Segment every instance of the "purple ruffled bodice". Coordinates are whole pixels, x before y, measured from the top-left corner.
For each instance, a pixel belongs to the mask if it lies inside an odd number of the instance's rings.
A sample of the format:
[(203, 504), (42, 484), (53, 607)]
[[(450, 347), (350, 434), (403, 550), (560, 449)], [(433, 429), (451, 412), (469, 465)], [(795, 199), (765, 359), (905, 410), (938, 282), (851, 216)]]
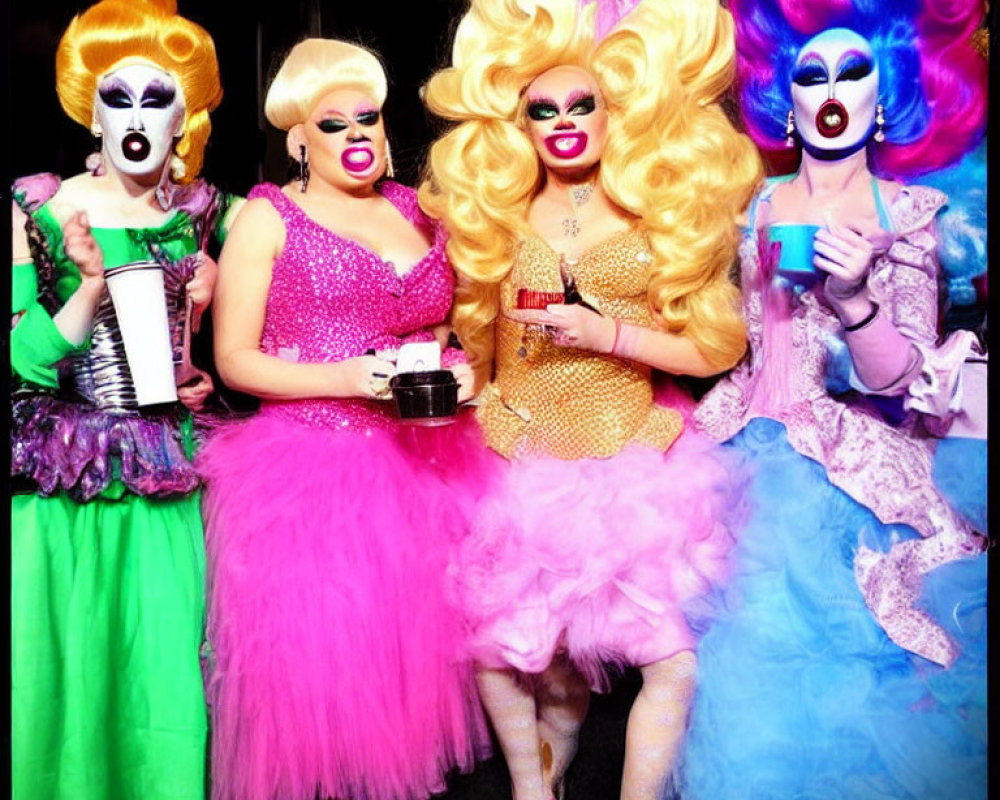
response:
[[(363, 355), (373, 349), (379, 357), (392, 361), (402, 343), (433, 341), (432, 327), (446, 319), (451, 306), (455, 280), (445, 253), (445, 234), (419, 211), (414, 190), (392, 182), (384, 182), (380, 191), (413, 225), (427, 232), (433, 242), (424, 257), (400, 278), (392, 265), (360, 244), (340, 236), (312, 220), (274, 184), (260, 184), (251, 191), (249, 198), (265, 197), (279, 213), (286, 228), (284, 251), (274, 260), (260, 350), (286, 360), (307, 363), (335, 362)], [(388, 404), (353, 398), (264, 401), (260, 413), (289, 417), (314, 426), (359, 429), (396, 427), (397, 421)], [(455, 361), (455, 353), (446, 351), (443, 364)]]
[[(199, 479), (187, 455), (192, 442), (186, 442), (182, 429), (187, 412), (177, 403), (172, 407), (140, 410), (129, 407), (128, 398), (104, 383), (116, 357), (106, 346), (101, 354), (91, 350), (58, 363), (64, 386), (58, 393), (26, 383), (17, 384), (12, 398), (11, 435), (11, 478), (28, 481), (34, 491), (46, 495), (64, 491), (78, 501), (87, 501), (108, 490), (117, 479), (125, 490), (141, 496), (168, 497), (190, 493), (199, 487)], [(192, 278), (200, 257), (197, 250), (174, 260), (167, 258), (160, 245), (179, 240), (187, 241), (192, 230), (204, 242), (222, 205), (215, 189), (199, 180), (185, 187), (174, 187), (170, 195), (176, 215), (158, 229), (122, 230), (120, 234), (140, 237), (164, 271), (164, 284), (175, 349), (180, 346), (186, 282)], [(67, 258), (61, 246), (51, 242), (33, 216), (60, 188), (58, 177), (47, 174), (20, 179), (14, 186), (15, 199), (28, 216), (27, 226), (34, 260), (38, 269), (40, 298), (49, 297), (54, 308), (66, 300), (54, 292), (55, 271), (52, 265)], [(75, 381), (75, 391), (68, 386)]]
[(76, 500), (86, 501), (105, 491), (116, 477), (127, 490), (137, 495), (163, 497), (190, 493), (198, 487), (199, 479), (185, 453), (179, 430), (180, 412), (154, 415), (136, 414), (113, 414), (82, 402), (69, 401), (46, 395), (14, 398), (12, 413), (12, 475), (31, 478), (40, 494), (47, 495), (66, 489)]

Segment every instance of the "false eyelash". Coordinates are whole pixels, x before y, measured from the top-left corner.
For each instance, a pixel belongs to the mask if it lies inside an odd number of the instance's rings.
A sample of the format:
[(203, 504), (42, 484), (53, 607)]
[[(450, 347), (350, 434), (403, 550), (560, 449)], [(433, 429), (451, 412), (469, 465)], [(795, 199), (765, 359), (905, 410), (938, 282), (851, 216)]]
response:
[(841, 66), (837, 75), (837, 80), (853, 81), (860, 80), (871, 74), (873, 67), (871, 60), (861, 55), (856, 55), (846, 60)]
[(804, 64), (798, 68), (793, 72), (792, 79), (795, 84), (802, 86), (810, 86), (828, 82), (828, 75), (826, 70), (822, 65), (816, 64)]

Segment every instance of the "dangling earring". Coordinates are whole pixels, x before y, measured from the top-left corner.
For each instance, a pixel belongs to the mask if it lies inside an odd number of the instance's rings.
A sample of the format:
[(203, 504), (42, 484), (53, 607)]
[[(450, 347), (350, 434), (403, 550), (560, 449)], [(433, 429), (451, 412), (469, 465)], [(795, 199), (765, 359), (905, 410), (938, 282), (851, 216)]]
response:
[(306, 145), (300, 145), (299, 150), (299, 157), (298, 161), (299, 167), (300, 193), (306, 193), (309, 180), (309, 169), (307, 157)]
[(183, 138), (183, 134), (175, 134), (173, 141), (171, 150), (169, 175), (174, 181), (179, 181), (186, 176), (186, 166), (184, 161), (177, 153), (177, 148)]
[(394, 169), (391, 152), (388, 140), (386, 140), (385, 155), (386, 153), (386, 168), (385, 177), (392, 179), (394, 176)]
[(786, 120), (785, 132), (786, 134), (786, 147), (791, 148), (795, 146), (795, 141), (794, 137), (795, 129), (795, 118), (793, 109), (789, 109)]
[(85, 167), (95, 177), (105, 174), (105, 171), (102, 150), (103, 139), (100, 127), (94, 122), (91, 127), (91, 134), (94, 140), (94, 151), (89, 154), (85, 160)]
[(179, 181), (186, 176), (186, 167), (183, 160), (179, 156), (173, 155), (170, 160), (170, 175), (175, 181)]
[(885, 140), (884, 125), (885, 121), (884, 116), (884, 108), (880, 101), (876, 106), (876, 117), (875, 115), (876, 130), (873, 136), (874, 141), (880, 143)]

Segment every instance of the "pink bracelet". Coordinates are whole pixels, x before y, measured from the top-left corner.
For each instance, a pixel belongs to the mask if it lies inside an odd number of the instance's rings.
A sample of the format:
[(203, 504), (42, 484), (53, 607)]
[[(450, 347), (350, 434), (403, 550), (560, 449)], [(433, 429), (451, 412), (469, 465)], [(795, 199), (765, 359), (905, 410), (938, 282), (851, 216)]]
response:
[(642, 327), (637, 325), (625, 323), (621, 323), (616, 320), (616, 338), (612, 354), (619, 357), (634, 360), (642, 360), (637, 357), (639, 349)]

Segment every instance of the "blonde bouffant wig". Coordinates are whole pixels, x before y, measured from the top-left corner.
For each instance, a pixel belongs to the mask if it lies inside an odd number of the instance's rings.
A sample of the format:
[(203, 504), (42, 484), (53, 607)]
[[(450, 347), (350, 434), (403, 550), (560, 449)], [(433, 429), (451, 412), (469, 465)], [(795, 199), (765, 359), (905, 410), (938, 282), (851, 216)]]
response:
[(306, 121), (317, 102), (332, 91), (343, 88), (355, 88), (367, 93), (381, 108), (387, 93), (386, 75), (378, 58), (365, 48), (340, 40), (309, 38), (298, 43), (287, 55), (272, 82), (265, 101), (265, 114), (270, 123), (280, 130), (288, 130), (295, 125)]
[(186, 184), (199, 175), (211, 127), (208, 113), (221, 103), (222, 93), (214, 43), (204, 28), (176, 14), (176, 0), (103, 0), (74, 17), (61, 39), (56, 55), (56, 74), (57, 92), (63, 109), (75, 121), (89, 128), (93, 121), (96, 86), (101, 76), (126, 63), (144, 60), (151, 62), (172, 75), (180, 88), (185, 106), (183, 133), (175, 148), (175, 158), (170, 170), (174, 179)]
[(488, 377), (493, 355), (493, 322), (499, 312), (499, 284), (510, 271), (518, 241), (527, 231), (528, 208), (544, 177), (540, 161), (524, 129), (519, 103), (526, 87), (543, 72), (558, 65), (581, 66), (594, 74), (609, 114), (607, 143), (598, 174), (608, 198), (641, 220), (655, 260), (647, 293), (662, 330), (689, 338), (718, 371), (734, 366), (746, 349), (745, 329), (739, 310), (739, 292), (729, 278), (739, 239), (737, 221), (763, 177), (761, 162), (750, 139), (735, 130), (718, 103), (734, 76), (733, 24), (730, 14), (715, 0), (643, 0), (599, 43), (593, 33), (594, 5), (581, 6), (577, 0), (474, 0), (456, 30), (451, 67), (434, 74), (425, 88), (425, 101), (432, 112), (456, 124), (432, 145), (427, 176), (418, 194), (425, 212), (443, 221), (450, 234), (448, 253), (460, 277), (454, 312), (454, 325), (480, 381)]

